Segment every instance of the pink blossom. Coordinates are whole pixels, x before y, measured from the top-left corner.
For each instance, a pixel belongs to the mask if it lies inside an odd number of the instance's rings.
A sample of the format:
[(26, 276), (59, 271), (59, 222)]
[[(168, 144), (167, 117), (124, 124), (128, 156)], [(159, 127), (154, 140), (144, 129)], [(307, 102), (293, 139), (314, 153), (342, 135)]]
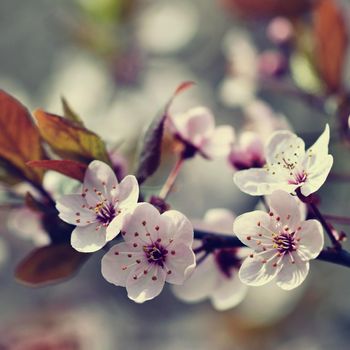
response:
[(172, 115), (169, 118), (169, 123), (170, 129), (177, 139), (178, 139), (185, 144), (187, 152), (192, 155), (198, 152), (204, 157), (209, 159), (217, 157), (222, 157), (227, 156), (234, 139), (234, 131), (232, 127), (228, 125), (226, 125), (215, 127), (215, 119), (210, 110), (204, 107), (197, 107), (191, 109), (184, 113)]
[[(176, 296), (181, 299), (188, 302), (197, 302), (209, 298), (216, 309), (221, 310), (232, 308), (242, 301), (246, 294), (247, 288), (240, 280), (238, 274), (242, 259), (245, 258), (250, 250), (247, 248), (225, 248), (214, 250), (211, 254), (198, 264), (194, 272), (183, 285), (175, 286), (173, 289)], [(234, 215), (229, 210), (223, 209), (211, 209), (206, 214), (203, 221), (195, 226), (202, 229), (229, 235), (233, 235), (232, 231), (232, 227), (234, 220)], [(198, 247), (203, 243), (197, 239), (194, 243), (194, 247)], [(201, 259), (204, 257), (199, 255), (198, 258)]]
[(234, 225), (234, 231), (238, 238), (254, 252), (247, 257), (240, 268), (239, 275), (242, 282), (248, 285), (255, 286), (264, 285), (275, 279), (278, 286), (286, 290), (294, 289), (304, 281), (309, 271), (309, 260), (314, 259), (318, 256), (324, 244), (322, 225), (317, 220), (305, 220), (304, 212), (298, 203), (299, 199), (281, 190), (273, 192), (267, 199), (270, 209), (269, 213), (258, 210), (246, 213), (236, 218)]
[(193, 240), (193, 229), (189, 220), (180, 212), (172, 210), (160, 214), (157, 209), (148, 203), (139, 203), (133, 213), (129, 214), (122, 231), (125, 242), (117, 244), (111, 248), (109, 252), (102, 258), (102, 274), (107, 281), (118, 286), (126, 287), (129, 298), (139, 303), (152, 299), (160, 293), (165, 283), (182, 284), (195, 267), (195, 256), (191, 248)]
[(93, 252), (99, 250), (109, 241), (116, 237), (119, 233), (121, 229), (125, 215), (136, 205), (139, 194), (139, 189), (137, 181), (135, 177), (130, 175), (125, 177), (119, 184), (114, 172), (108, 165), (100, 161), (94, 161), (90, 163), (85, 175), (81, 193), (66, 195), (59, 199), (56, 206), (59, 212), (59, 217), (66, 222), (76, 226), (71, 235), (71, 241), (72, 247), (81, 252)]

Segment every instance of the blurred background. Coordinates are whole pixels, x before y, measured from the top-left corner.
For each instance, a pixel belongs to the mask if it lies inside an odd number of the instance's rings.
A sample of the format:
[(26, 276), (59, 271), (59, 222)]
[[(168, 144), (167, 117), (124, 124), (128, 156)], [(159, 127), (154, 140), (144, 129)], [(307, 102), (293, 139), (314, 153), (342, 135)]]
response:
[[(320, 192), (324, 213), (349, 216), (349, 190), (346, 174), (350, 169), (348, 151), (350, 61), (347, 46), (350, 18), (349, 1), (331, 1), (283, 0), (86, 0), (36, 1), (2, 0), (0, 4), (0, 87), (15, 96), (31, 110), (40, 107), (53, 113), (62, 114), (61, 97), (65, 97), (90, 129), (102, 136), (117, 152), (128, 172), (133, 173), (137, 146), (144, 129), (162, 107), (178, 84), (187, 80), (196, 81), (196, 86), (176, 100), (172, 110), (179, 111), (202, 104), (213, 110), (217, 123), (233, 125), (238, 138), (242, 130), (254, 130), (264, 139), (276, 128), (290, 128), (303, 137), (309, 146), (329, 122), (332, 129), (332, 152), (335, 156), (334, 177), (338, 181), (329, 181)], [(0, 349), (85, 349), (89, 350), (130, 349), (250, 349), (348, 349), (350, 338), (350, 273), (346, 268), (315, 261), (306, 282), (295, 291), (285, 292), (273, 286), (251, 288), (245, 300), (236, 308), (223, 312), (216, 312), (208, 301), (191, 305), (178, 301), (167, 287), (158, 298), (140, 306), (127, 299), (125, 290), (108, 284), (100, 274), (101, 251), (94, 255), (75, 278), (58, 285), (37, 289), (26, 287), (14, 281), (13, 272), (16, 265), (39, 242), (32, 236), (41, 228), (24, 216), (13, 218), (14, 212), (2, 209), (0, 213)], [(171, 198), (172, 206), (192, 218), (201, 219), (209, 208), (226, 207), (239, 214), (255, 208), (256, 200), (239, 192), (232, 182), (233, 168), (226, 159), (210, 162), (198, 157), (186, 164)], [(174, 160), (169, 140), (161, 169), (144, 189), (151, 192), (160, 188)], [(50, 173), (46, 184), (61, 182)], [(338, 10), (332, 13), (329, 2)]]

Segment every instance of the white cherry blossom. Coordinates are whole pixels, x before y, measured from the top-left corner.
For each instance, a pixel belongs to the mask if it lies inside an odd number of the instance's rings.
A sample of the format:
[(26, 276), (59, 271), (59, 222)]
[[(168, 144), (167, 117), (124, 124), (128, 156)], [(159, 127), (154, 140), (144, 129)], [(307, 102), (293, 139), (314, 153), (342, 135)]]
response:
[(125, 241), (112, 247), (102, 260), (102, 274), (107, 281), (118, 286), (126, 287), (128, 297), (136, 302), (141, 303), (154, 298), (160, 293), (166, 282), (173, 284), (182, 284), (193, 270), (195, 266), (195, 256), (192, 250), (193, 236), (193, 229), (189, 220), (180, 212), (173, 210), (160, 214), (157, 209), (148, 203), (140, 203), (128, 218), (123, 226), (122, 235)]
[(124, 218), (127, 213), (134, 208), (138, 200), (139, 193), (139, 189), (137, 181), (135, 177), (130, 175), (125, 177), (119, 184), (114, 171), (106, 164), (97, 160), (90, 163), (85, 175), (81, 193), (62, 196), (57, 202), (56, 206), (59, 212), (59, 216), (63, 221), (76, 226), (71, 235), (71, 243), (72, 247), (81, 252), (93, 252), (99, 250), (109, 241), (116, 237), (121, 230)]
[[(250, 251), (248, 248), (224, 248), (215, 250), (197, 265), (196, 269), (183, 285), (174, 286), (173, 291), (178, 298), (187, 302), (198, 302), (208, 298), (210, 299), (214, 307), (218, 310), (225, 310), (233, 307), (242, 301), (246, 294), (247, 290), (247, 286), (240, 281), (238, 274), (242, 259), (246, 257)], [(206, 214), (203, 221), (195, 227), (232, 236), (232, 227), (234, 220), (234, 216), (231, 211), (224, 209), (211, 209)], [(200, 240), (195, 240), (194, 247), (198, 247), (202, 244)], [(199, 254), (198, 259), (203, 258)]]
[(332, 155), (328, 154), (328, 147), (330, 135), (329, 127), (327, 123), (324, 131), (315, 143), (305, 152), (304, 141), (296, 135), (289, 131), (278, 131), (273, 134), (267, 143), (265, 149), (266, 165), (262, 168), (253, 168), (246, 170), (238, 171), (234, 176), (234, 182), (242, 191), (251, 195), (266, 195), (271, 194), (274, 190), (281, 189), (293, 194), (298, 187), (304, 196), (307, 196), (319, 189), (325, 181), (333, 164), (333, 159)]
[(309, 270), (309, 260), (314, 259), (318, 256), (322, 249), (324, 242), (322, 226), (317, 220), (305, 220), (302, 208), (298, 203), (298, 198), (278, 189), (268, 199), (270, 213), (258, 210), (246, 213), (236, 218), (233, 229), (238, 238), (254, 252), (247, 257), (240, 268), (239, 275), (242, 282), (248, 285), (255, 286), (264, 285), (275, 279), (278, 286), (283, 289), (290, 290), (300, 285), (305, 279)]
[(204, 107), (197, 107), (191, 109), (184, 113), (178, 114), (171, 114), (169, 117), (169, 124), (171, 132), (175, 135), (175, 137), (185, 144), (191, 152), (195, 153), (198, 152), (204, 157), (209, 159), (217, 157), (222, 157), (227, 156), (229, 152), (234, 139), (234, 130), (231, 126), (226, 125), (215, 127), (215, 119), (210, 110)]

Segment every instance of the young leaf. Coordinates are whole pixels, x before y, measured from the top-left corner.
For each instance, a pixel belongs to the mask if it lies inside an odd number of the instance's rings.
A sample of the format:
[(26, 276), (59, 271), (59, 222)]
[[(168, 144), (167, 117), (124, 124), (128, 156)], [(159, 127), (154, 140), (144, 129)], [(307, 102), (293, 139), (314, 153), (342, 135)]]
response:
[(78, 115), (79, 114), (75, 113), (66, 100), (62, 95), (61, 100), (64, 116), (65, 118), (77, 123), (83, 127), (84, 127), (84, 125), (81, 119)]
[(18, 281), (26, 285), (34, 287), (41, 287), (50, 284), (56, 283), (73, 276), (85, 262), (89, 256), (89, 254), (80, 253), (75, 250), (68, 244), (61, 244), (57, 245), (50, 245), (36, 249), (27, 256), (17, 267), (15, 271), (15, 276)]
[(83, 163), (77, 161), (69, 160), (39, 160), (37, 161), (31, 161), (27, 163), (30, 167), (39, 168), (56, 171), (62, 174), (77, 180), (83, 182), (86, 169), (87, 169), (87, 165)]
[(109, 157), (104, 143), (99, 136), (74, 122), (53, 114), (51, 114), (39, 109), (34, 112), (34, 115), (37, 120), (39, 129), (42, 137), (51, 147), (55, 152), (63, 158), (67, 158), (71, 160), (76, 160), (88, 163), (93, 160), (96, 159), (109, 163)]
[(44, 170), (30, 168), (25, 164), (31, 160), (44, 158), (44, 152), (40, 142), (40, 135), (36, 127), (32, 121), (31, 117), (27, 109), (17, 100), (5, 92), (0, 89), (0, 157), (18, 170), (20, 175), (36, 183), (41, 183)]
[(320, 0), (315, 2), (314, 13), (313, 12), (314, 18), (313, 24), (316, 43), (316, 48), (315, 55), (320, 73), (320, 74), (326, 85), (329, 93), (335, 92), (342, 88), (342, 79), (345, 56), (347, 51), (348, 41), (347, 27), (346, 26), (345, 20), (340, 8), (334, 0)]
[(189, 88), (195, 83), (187, 81), (189, 82), (184, 82), (178, 86), (172, 96), (167, 103), (164, 110), (155, 117), (148, 128), (145, 134), (142, 147), (139, 158), (139, 163), (138, 168), (136, 172), (136, 176), (138, 180), (139, 184), (141, 184), (157, 170), (160, 164), (162, 140), (164, 131), (164, 124), (170, 107), (175, 97), (179, 94), (185, 91)]

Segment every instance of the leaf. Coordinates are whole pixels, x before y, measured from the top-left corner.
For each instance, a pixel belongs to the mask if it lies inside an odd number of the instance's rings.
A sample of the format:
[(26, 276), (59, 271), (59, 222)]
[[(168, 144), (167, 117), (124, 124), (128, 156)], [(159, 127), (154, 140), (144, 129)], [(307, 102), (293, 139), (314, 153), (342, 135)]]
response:
[(189, 88), (195, 84), (192, 82), (188, 81), (184, 82), (178, 86), (172, 96), (167, 103), (164, 110), (155, 117), (148, 128), (145, 134), (139, 158), (139, 163), (138, 168), (136, 172), (136, 176), (138, 180), (139, 184), (141, 184), (149, 177), (155, 173), (159, 166), (161, 157), (161, 148), (164, 130), (164, 124), (170, 107), (175, 97), (179, 94), (185, 91)]
[(25, 164), (31, 160), (44, 158), (44, 152), (41, 145), (39, 132), (34, 124), (28, 111), (19, 101), (0, 89), (0, 158), (8, 162), (19, 171), (20, 175), (36, 183), (40, 183), (44, 172), (42, 169), (34, 169), (30, 168)]
[(34, 115), (37, 120), (40, 133), (42, 137), (60, 157), (80, 161), (87, 163), (95, 159), (110, 163), (109, 157), (104, 143), (98, 135), (74, 122), (61, 117), (57, 115), (51, 114), (39, 109), (34, 112)]
[(65, 98), (62, 95), (61, 100), (64, 116), (65, 118), (77, 123), (83, 127), (84, 127), (83, 121), (81, 119), (72, 109)]
[(335, 0), (320, 0), (315, 3), (313, 15), (313, 27), (316, 44), (315, 51), (315, 56), (320, 74), (326, 85), (329, 93), (335, 92), (342, 88), (342, 79), (344, 64), (348, 43), (348, 38), (345, 20), (341, 11)]
[(15, 271), (15, 276), (18, 281), (26, 285), (34, 287), (40, 287), (51, 284), (56, 283), (73, 276), (80, 268), (88, 258), (91, 255), (78, 252), (72, 248), (69, 244), (60, 244), (58, 245), (51, 245), (35, 249), (18, 265)]
[(30, 167), (39, 168), (56, 171), (62, 174), (77, 180), (83, 182), (85, 173), (87, 168), (86, 164), (77, 161), (69, 160), (40, 160), (36, 161), (31, 161), (27, 163)]

